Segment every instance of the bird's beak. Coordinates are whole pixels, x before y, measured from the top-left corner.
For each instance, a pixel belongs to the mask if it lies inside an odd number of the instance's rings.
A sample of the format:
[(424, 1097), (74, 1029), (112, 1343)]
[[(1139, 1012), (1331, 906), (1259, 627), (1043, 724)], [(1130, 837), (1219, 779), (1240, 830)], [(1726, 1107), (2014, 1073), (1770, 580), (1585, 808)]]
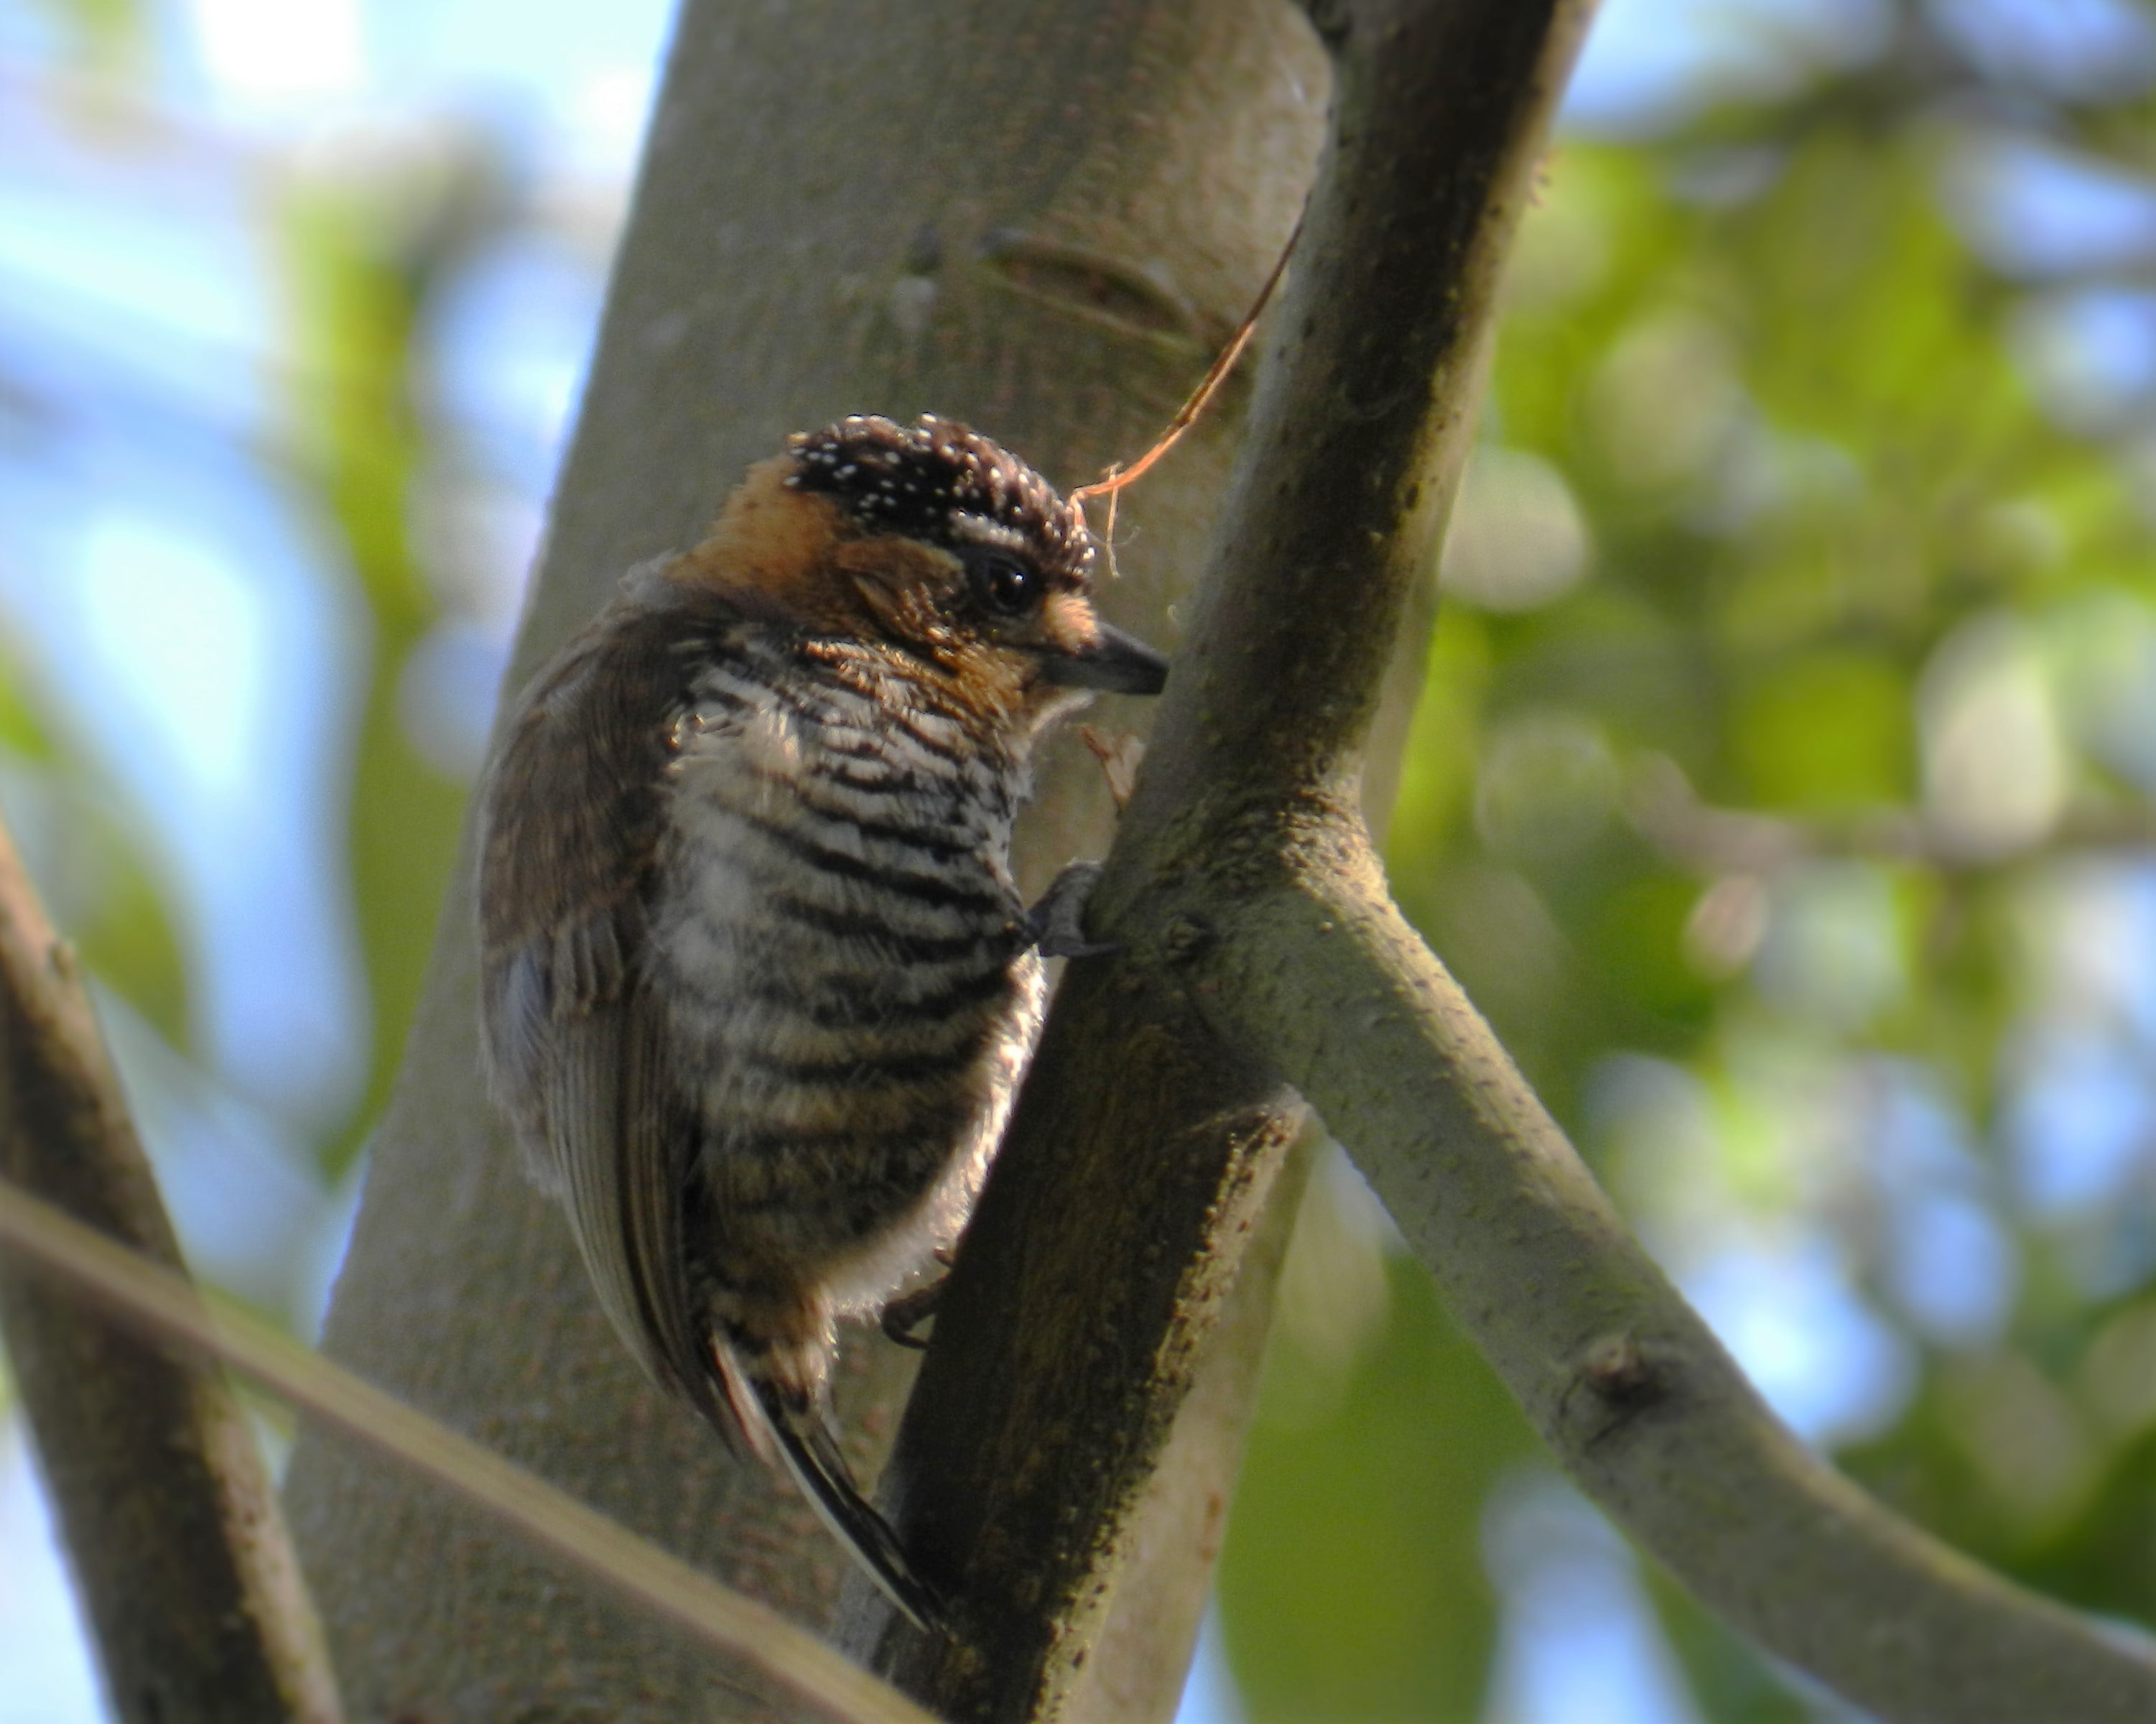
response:
[(1153, 649), (1136, 638), (1102, 621), (1092, 642), (1081, 651), (1054, 650), (1042, 654), (1042, 673), (1045, 680), (1054, 684), (1134, 695), (1157, 695), (1165, 684), (1168, 668), (1167, 661)]

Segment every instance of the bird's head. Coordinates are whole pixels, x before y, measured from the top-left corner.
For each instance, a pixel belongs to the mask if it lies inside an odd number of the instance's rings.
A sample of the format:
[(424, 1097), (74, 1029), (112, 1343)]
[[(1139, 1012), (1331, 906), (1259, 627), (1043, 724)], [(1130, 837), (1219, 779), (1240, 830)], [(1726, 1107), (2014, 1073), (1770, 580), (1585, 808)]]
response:
[(855, 416), (790, 439), (785, 453), (753, 466), (723, 510), (710, 538), (670, 571), (673, 578), (716, 589), (740, 609), (819, 634), (881, 641), (935, 668), (984, 707), (1016, 717), (1040, 718), (1065, 702), (1071, 689), (1153, 694), (1163, 687), (1168, 667), (1158, 652), (1100, 618), (1091, 594), (1096, 546), (1081, 512), (1027, 464), (956, 421), (927, 415), (909, 427), (880, 417)]

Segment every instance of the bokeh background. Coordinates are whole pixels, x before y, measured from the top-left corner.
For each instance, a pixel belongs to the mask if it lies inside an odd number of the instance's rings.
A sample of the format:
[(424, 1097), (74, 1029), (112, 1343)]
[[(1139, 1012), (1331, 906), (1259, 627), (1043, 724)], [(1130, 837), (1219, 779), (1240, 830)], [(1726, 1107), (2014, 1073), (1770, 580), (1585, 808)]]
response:
[[(1991, 1563), (2123, 1624), (2156, 1620), (2156, 13), (2148, 0), (1608, 0), (1515, 262), (1486, 426), (1444, 561), (1445, 605), (1390, 850), (1396, 888), (1668, 1266), (1794, 1426), (1872, 1489)], [(191, 1258), (223, 1290), (312, 1334), (410, 1005), (587, 352), (670, 8), (646, 0), (0, 0), (0, 803), (59, 919), (80, 943)], [(1660, 1724), (1847, 1716), (1717, 1629), (1565, 1487), (1337, 1157), (1302, 1222), (1187, 1718)], [(0, 1425), (0, 1724), (85, 1724), (103, 1716), (18, 1426)]]

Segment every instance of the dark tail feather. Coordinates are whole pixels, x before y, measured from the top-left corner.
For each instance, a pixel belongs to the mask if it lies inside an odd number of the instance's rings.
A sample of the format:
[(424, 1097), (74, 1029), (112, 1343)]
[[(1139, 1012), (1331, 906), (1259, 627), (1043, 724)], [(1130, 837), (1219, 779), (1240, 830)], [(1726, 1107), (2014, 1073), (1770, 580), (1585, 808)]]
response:
[(833, 1534), (850, 1550), (880, 1588), (903, 1614), (924, 1632), (943, 1631), (947, 1620), (942, 1601), (913, 1567), (891, 1526), (864, 1498), (822, 1418), (814, 1408), (793, 1407), (774, 1384), (757, 1380), (752, 1386), (769, 1430), (775, 1438), (788, 1473)]

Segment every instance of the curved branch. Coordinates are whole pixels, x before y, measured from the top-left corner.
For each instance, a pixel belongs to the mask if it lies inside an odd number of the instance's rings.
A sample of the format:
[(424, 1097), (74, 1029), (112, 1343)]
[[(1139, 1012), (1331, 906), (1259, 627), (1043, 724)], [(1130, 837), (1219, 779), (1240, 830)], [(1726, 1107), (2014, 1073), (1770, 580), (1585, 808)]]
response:
[[(1429, 475), (1450, 486), (1471, 399), (1463, 379), (1531, 157), (1522, 148), (1491, 174), (1483, 221), (1430, 280), (1407, 280), (1387, 236), (1435, 224), (1440, 196), (1409, 164), (1430, 123), (1391, 56), (1404, 13), (1485, 14), (1486, 33), (1526, 28), (1507, 7), (1349, 7), (1338, 55), (1342, 98), (1338, 175), (1358, 190), (1313, 211), (1315, 263), (1297, 286), (1301, 332), (1253, 409), (1260, 436), (1193, 633), (1205, 682), (1164, 712), (1131, 816), (1173, 865), (1145, 882), (1116, 924), (1137, 967), (1180, 970), (1186, 996), (1222, 1037), (1297, 1087), (1358, 1160), (1449, 1300), (1577, 1480), (1717, 1612), (1859, 1703), (1895, 1719), (2144, 1718), (2156, 1713), (2156, 1660), (1992, 1574), (1892, 1516), (1808, 1452), (1779, 1423), (1630, 1233), (1473, 1008), (1392, 905), (1349, 795), (1383, 640), (1413, 559), (1426, 554)], [(1368, 332), (1397, 330), (1405, 315), (1433, 350), (1402, 368), (1437, 382), (1416, 404), (1365, 425), (1344, 410), (1387, 377)], [(1557, 8), (1553, 34), (1578, 27), (1579, 11)], [(1400, 296), (1418, 292), (1436, 304), (1404, 311)]]
[(1997, 1575), (1894, 1515), (1836, 1472), (1789, 1432), (1625, 1227), (1473, 1006), (1389, 901), (1378, 861), (1352, 829), (1315, 831), (1282, 856), (1276, 884), (1229, 901), (1205, 949), (1183, 966), (1193, 994), (1232, 1040), (1266, 1049), (1353, 1155), (1446, 1299), (1573, 1479), (1710, 1608), (1772, 1651), (1881, 1717), (2005, 1724), (2043, 1716), (2097, 1724), (2156, 1717), (2156, 1658)]
[[(121, 1719), (209, 1723), (237, 1716), (332, 1722), (342, 1715), (318, 1628), (252, 1429), (222, 1376), (171, 1358), (9, 1265), (0, 1269), (0, 1327), (113, 1707)], [(0, 1173), (182, 1278), (180, 1250), (104, 1047), (74, 954), (54, 933), (4, 830), (0, 831)]]

